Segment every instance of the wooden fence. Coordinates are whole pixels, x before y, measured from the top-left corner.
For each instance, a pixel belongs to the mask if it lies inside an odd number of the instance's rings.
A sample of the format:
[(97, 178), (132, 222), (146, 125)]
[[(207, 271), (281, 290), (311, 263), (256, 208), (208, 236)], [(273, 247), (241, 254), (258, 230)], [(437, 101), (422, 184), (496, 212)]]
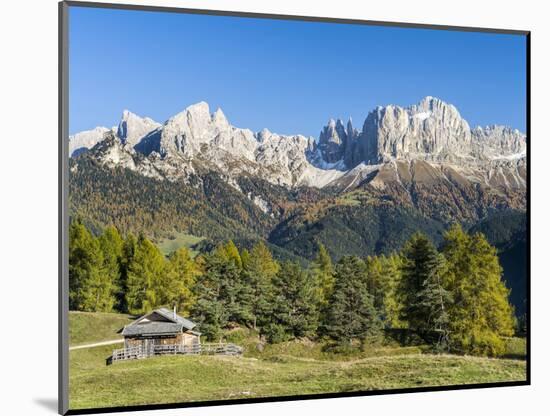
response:
[(171, 345), (151, 345), (146, 348), (141, 346), (137, 346), (113, 350), (112, 356), (107, 361), (108, 364), (124, 360), (149, 358), (150, 357), (160, 355), (192, 354), (215, 355), (242, 355), (243, 350), (242, 347), (229, 343), (212, 343), (210, 344), (204, 344), (182, 345), (175, 344)]

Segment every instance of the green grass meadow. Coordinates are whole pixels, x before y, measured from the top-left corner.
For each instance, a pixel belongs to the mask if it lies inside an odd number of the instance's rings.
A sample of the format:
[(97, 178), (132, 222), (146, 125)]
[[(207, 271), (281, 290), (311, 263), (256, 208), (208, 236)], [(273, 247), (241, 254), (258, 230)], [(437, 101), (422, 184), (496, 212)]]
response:
[[(258, 347), (259, 341), (254, 331), (238, 329), (227, 333), (227, 341), (237, 342), (246, 348), (243, 357), (209, 356), (168, 356), (123, 362), (107, 366), (106, 359), (110, 356), (113, 346), (103, 346), (70, 351), (70, 375), (69, 392), (70, 408), (74, 409), (232, 399), (391, 389), (525, 380), (526, 372), (525, 360), (516, 358), (526, 353), (524, 340), (511, 338), (508, 343), (511, 349), (509, 356), (516, 359), (496, 359), (466, 356), (428, 354), (424, 347), (402, 347), (393, 344), (371, 345), (354, 354), (343, 355), (325, 352), (321, 345), (305, 340)], [(129, 316), (114, 314), (87, 314), (70, 312), (71, 345), (117, 338), (116, 330), (130, 320)]]
[(166, 256), (170, 254), (180, 248), (183, 247), (189, 248), (191, 256), (194, 257), (199, 253), (191, 249), (190, 247), (198, 243), (204, 239), (203, 237), (199, 237), (189, 234), (182, 233), (178, 232), (173, 232), (169, 237), (163, 238), (158, 241), (157, 245), (160, 251)]
[(129, 315), (110, 313), (104, 313), (78, 312), (74, 311), (69, 313), (69, 342), (70, 346), (75, 346), (104, 341), (114, 340), (123, 337), (116, 332), (121, 329), (126, 325), (132, 322), (134, 318)]

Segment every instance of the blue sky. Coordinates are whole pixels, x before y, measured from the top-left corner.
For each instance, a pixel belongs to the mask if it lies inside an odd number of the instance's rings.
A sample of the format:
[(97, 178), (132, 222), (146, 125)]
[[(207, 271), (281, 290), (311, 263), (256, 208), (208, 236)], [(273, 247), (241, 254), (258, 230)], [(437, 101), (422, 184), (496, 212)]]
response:
[(353, 118), (355, 127), (360, 128), (369, 111), (378, 105), (395, 104), (405, 106), (416, 103), (426, 95), (436, 96), (455, 105), (471, 125), (503, 124), (525, 130), (525, 98), (526, 80), (525, 53), (526, 41), (524, 36), (308, 22), (304, 22), (71, 7), (69, 41), (70, 133), (93, 128), (98, 125), (111, 126), (117, 124), (124, 108), (161, 122), (199, 100), (209, 102), (212, 111), (221, 106), (232, 125), (258, 131), (265, 127), (274, 132), (288, 134), (299, 133), (316, 137), (328, 118)]

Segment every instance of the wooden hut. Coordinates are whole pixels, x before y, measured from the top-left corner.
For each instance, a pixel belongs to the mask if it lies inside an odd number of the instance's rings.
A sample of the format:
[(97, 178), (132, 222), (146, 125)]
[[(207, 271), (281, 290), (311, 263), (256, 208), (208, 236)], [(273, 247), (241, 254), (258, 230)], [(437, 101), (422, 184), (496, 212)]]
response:
[(157, 346), (166, 345), (196, 346), (200, 344), (200, 332), (194, 331), (196, 324), (191, 321), (176, 314), (176, 310), (171, 310), (164, 308), (160, 308), (142, 316), (132, 323), (123, 328), (122, 333), (124, 340), (124, 348), (140, 347), (145, 351), (153, 349)]

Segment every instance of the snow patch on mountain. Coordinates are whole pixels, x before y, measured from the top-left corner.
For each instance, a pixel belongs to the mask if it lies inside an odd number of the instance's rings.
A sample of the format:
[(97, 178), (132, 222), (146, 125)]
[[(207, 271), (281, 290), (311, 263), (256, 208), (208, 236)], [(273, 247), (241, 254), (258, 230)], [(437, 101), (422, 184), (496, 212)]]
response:
[(504, 159), (505, 160), (516, 160), (527, 157), (526, 156), (526, 149), (525, 149), (520, 152), (512, 154), (506, 155), (499, 155), (491, 157), (492, 160), (500, 160)]
[(413, 117), (422, 121), (423, 121), (430, 117), (431, 115), (431, 111), (424, 111), (426, 112), (422, 112), (414, 114)]

